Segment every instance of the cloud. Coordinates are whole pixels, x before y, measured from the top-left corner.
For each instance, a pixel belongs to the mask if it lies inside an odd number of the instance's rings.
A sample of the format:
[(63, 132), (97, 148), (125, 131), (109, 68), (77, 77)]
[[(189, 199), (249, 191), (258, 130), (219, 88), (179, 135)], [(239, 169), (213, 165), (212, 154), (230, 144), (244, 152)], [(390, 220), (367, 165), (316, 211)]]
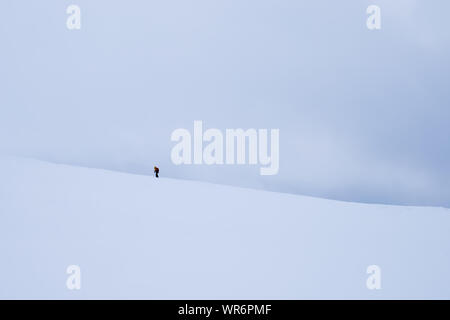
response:
[[(80, 2), (83, 20), (81, 30), (72, 32), (65, 28), (65, 7), (58, 0), (26, 6), (21, 3), (1, 3), (0, 34), (3, 40), (0, 110), (0, 150), (54, 161), (149, 174), (156, 161), (160, 166), (162, 175), (313, 195), (355, 201), (449, 206), (450, 152), (447, 141), (450, 97), (448, 86), (450, 74), (448, 58), (450, 21), (444, 17), (450, 5), (443, 1), (430, 3), (423, 1), (380, 1), (383, 22), (381, 31), (372, 32), (365, 28), (365, 6), (358, 2), (300, 1), (231, 1), (162, 2), (136, 1), (111, 4), (107, 1)], [(190, 128), (195, 120), (202, 120), (206, 126), (224, 130), (228, 128), (280, 128), (280, 171), (276, 177), (260, 177), (256, 167), (190, 167), (173, 165), (170, 160), (170, 133), (177, 128)]]

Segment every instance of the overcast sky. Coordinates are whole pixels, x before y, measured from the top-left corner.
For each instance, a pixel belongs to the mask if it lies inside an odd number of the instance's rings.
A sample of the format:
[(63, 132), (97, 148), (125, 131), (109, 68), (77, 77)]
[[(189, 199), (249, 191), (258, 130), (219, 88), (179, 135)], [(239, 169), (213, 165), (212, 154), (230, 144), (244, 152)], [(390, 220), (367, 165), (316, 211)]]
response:
[[(161, 176), (206, 181), (352, 201), (421, 205), (450, 206), (450, 89), (450, 2), (446, 0), (425, 1), (401, 0), (392, 1), (334, 0), (172, 0), (168, 1), (132, 0), (112, 0), (30, 1), (2, 0), (0, 6), (0, 152), (24, 155), (45, 160), (138, 173), (151, 174), (154, 164), (160, 165)], [(170, 160), (172, 130), (184, 128), (193, 131), (193, 120), (202, 120), (205, 128), (257, 128), (280, 128), (280, 171), (276, 176), (259, 176), (259, 166), (175, 166)], [(371, 31), (366, 28), (366, 9), (371, 3), (381, 6), (381, 30)], [(72, 3), (81, 7), (81, 30), (68, 30), (66, 9)]]

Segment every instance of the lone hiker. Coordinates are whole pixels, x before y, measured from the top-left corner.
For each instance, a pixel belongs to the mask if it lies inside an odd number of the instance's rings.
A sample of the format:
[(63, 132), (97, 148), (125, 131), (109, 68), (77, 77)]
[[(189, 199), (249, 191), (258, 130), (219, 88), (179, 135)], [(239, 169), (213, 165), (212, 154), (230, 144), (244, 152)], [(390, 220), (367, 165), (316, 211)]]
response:
[(155, 166), (154, 169), (154, 171), (156, 178), (160, 177), (158, 176), (159, 172), (159, 168)]

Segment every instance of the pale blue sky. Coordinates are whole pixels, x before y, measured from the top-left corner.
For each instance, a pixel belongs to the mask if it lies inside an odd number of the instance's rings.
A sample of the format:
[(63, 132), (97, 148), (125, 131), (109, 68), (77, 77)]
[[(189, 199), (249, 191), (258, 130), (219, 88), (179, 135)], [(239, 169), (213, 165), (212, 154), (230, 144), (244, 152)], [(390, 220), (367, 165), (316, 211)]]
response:
[[(450, 206), (449, 88), (450, 78), (450, 5), (449, 1), (377, 0), (310, 1), (290, 0), (190, 0), (152, 1), (58, 0), (30, 1), (2, 0), (0, 6), (0, 152), (26, 155), (46, 160), (148, 174), (156, 163), (160, 166), (162, 175), (176, 178), (193, 179), (353, 201), (425, 205)], [(280, 128), (280, 170), (277, 176), (265, 177), (259, 176), (259, 166), (249, 167), (174, 166), (170, 160), (170, 133), (179, 127), (192, 130), (193, 120), (203, 120), (204, 126), (218, 128)], [(366, 7), (371, 4), (380, 5), (382, 12), (382, 30), (370, 32), (366, 27)], [(70, 31), (66, 28), (66, 7), (71, 4), (80, 5), (82, 15), (82, 30)]]

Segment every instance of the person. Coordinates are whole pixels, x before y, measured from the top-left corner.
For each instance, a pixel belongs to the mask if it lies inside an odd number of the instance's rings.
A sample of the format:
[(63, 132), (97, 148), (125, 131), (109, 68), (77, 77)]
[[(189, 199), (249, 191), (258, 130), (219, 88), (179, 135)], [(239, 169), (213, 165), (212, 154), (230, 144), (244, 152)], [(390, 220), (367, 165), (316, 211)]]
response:
[(159, 168), (155, 166), (154, 169), (154, 171), (156, 178), (160, 177), (158, 176), (159, 172)]

